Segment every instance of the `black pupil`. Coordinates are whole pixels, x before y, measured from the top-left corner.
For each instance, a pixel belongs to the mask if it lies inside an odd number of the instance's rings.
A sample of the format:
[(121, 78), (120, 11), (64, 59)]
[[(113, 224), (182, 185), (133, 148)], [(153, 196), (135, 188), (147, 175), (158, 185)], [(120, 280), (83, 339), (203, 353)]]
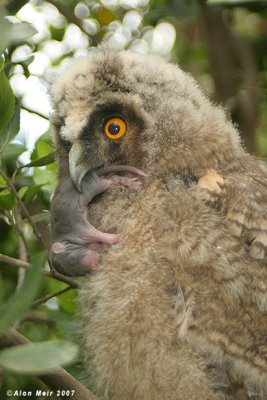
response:
[(110, 134), (115, 135), (119, 133), (120, 131), (120, 125), (118, 123), (114, 122), (109, 125), (108, 130)]

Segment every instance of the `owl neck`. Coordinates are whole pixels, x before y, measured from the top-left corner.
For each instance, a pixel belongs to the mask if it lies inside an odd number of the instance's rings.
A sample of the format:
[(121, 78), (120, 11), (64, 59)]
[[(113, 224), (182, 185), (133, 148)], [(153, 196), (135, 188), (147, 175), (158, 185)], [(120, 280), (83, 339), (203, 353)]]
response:
[(184, 180), (197, 178), (203, 175), (203, 172), (212, 169), (223, 173), (239, 171), (240, 172), (246, 171), (248, 163), (255, 169), (259, 168), (256, 160), (242, 149), (237, 152), (232, 151), (224, 152), (215, 152), (205, 153), (205, 151), (193, 152), (179, 151), (175, 150), (164, 153), (147, 163), (144, 169), (147, 173), (155, 175), (159, 177), (165, 178), (173, 174), (178, 175)]

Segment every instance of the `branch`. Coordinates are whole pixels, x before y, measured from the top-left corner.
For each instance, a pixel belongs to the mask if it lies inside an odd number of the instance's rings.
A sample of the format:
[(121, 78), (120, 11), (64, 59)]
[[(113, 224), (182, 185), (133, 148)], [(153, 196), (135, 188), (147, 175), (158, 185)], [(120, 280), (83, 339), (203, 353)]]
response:
[(51, 299), (68, 291), (71, 289), (73, 289), (73, 287), (69, 286), (65, 288), (51, 294), (45, 296), (41, 298), (36, 300), (32, 305), (34, 307), (35, 307), (46, 302)]
[(80, 287), (79, 283), (75, 280), (70, 277), (63, 275), (55, 271), (51, 271), (50, 273), (49, 271), (47, 276), (48, 276), (63, 282), (68, 284), (74, 288), (79, 289)]
[[(232, 104), (231, 110), (234, 121), (238, 122), (239, 128), (245, 141), (245, 145), (250, 152), (255, 152), (255, 133), (257, 124), (258, 116), (259, 93), (258, 86), (258, 70), (256, 61), (251, 49), (246, 42), (232, 32), (225, 22), (221, 11), (216, 11), (207, 5), (205, 1), (199, 0), (202, 20), (205, 32), (210, 64), (216, 88), (217, 99), (225, 103)], [(239, 67), (239, 73), (242, 77), (241, 84), (236, 73)], [(240, 88), (245, 89), (245, 95), (239, 94)]]
[(44, 249), (48, 251), (46, 244), (43, 239), (36, 225), (28, 211), (28, 210), (21, 199), (12, 181), (5, 173), (1, 168), (0, 172), (6, 182), (8, 187), (18, 202), (28, 221), (32, 227), (35, 234), (40, 243)]
[[(78, 282), (72, 278), (61, 274), (55, 271), (48, 271), (42, 270), (42, 274), (45, 276), (53, 278), (68, 284), (69, 285), (73, 288), (77, 289), (81, 288)], [(22, 268), (27, 269), (31, 265), (28, 263), (3, 254), (0, 254), (0, 263), (1, 261), (7, 264), (15, 266), (19, 268)]]
[[(21, 211), (20, 207), (16, 206), (14, 210), (14, 216), (16, 225), (17, 233), (18, 231), (19, 251), (19, 257), (21, 261), (27, 262), (28, 260), (28, 250), (26, 241), (24, 235), (23, 231), (21, 228), (22, 224), (22, 220)], [(25, 272), (24, 268), (19, 270), (18, 279), (18, 286), (19, 288), (22, 284), (24, 280), (26, 270)]]
[(202, 24), (205, 34), (206, 41), (211, 70), (215, 85), (216, 90), (217, 100), (225, 102), (230, 98), (234, 97), (237, 92), (237, 83), (235, 77), (235, 71), (233, 50), (231, 44), (231, 32), (225, 24), (221, 12), (215, 11), (204, 1), (200, 0), (200, 6)]
[(46, 115), (45, 115), (38, 111), (34, 110), (31, 109), (24, 105), (21, 105), (21, 109), (22, 109), (30, 113), (36, 114), (38, 116), (44, 119), (49, 120), (49, 117)]
[[(54, 371), (44, 374), (38, 375), (38, 378), (52, 390), (57, 391), (57, 390), (74, 391), (74, 394), (71, 398), (74, 400), (99, 400), (90, 390), (86, 388), (63, 368), (60, 368)], [(6, 348), (30, 343), (30, 341), (13, 329), (11, 329), (1, 336), (0, 337), (0, 349), (4, 349)]]
[(0, 254), (0, 262), (2, 262), (6, 263), (10, 265), (13, 265), (19, 268), (22, 268), (27, 269), (30, 265), (30, 264), (24, 261), (13, 258), (3, 254)]
[(35, 310), (29, 310), (26, 315), (26, 316), (21, 320), (26, 321), (37, 323), (47, 324), (49, 326), (55, 326), (56, 322), (41, 311)]

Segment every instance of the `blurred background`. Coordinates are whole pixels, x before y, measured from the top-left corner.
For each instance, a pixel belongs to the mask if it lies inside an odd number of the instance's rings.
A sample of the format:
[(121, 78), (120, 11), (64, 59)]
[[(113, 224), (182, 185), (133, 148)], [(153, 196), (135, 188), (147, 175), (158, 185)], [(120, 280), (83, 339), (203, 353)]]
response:
[[(25, 265), (37, 263), (45, 271), (50, 271), (46, 257), (49, 241), (50, 199), (56, 184), (56, 166), (54, 162), (49, 119), (51, 112), (49, 97), (50, 87), (56, 77), (72, 59), (82, 57), (103, 41), (107, 41), (118, 47), (144, 54), (157, 54), (165, 59), (179, 64), (181, 68), (191, 73), (214, 102), (222, 104), (240, 131), (244, 145), (250, 152), (262, 158), (267, 157), (267, 0), (83, 0), (30, 0), (0, 0), (0, 254), (0, 317), (4, 322), (11, 313), (7, 305), (22, 287), (19, 302), (24, 305), (19, 312), (14, 311), (12, 321), (7, 322), (2, 331), (15, 323), (18, 330), (35, 343), (49, 339), (76, 340), (73, 316), (76, 310), (76, 291), (73, 282), (69, 284), (47, 274), (37, 281), (25, 274)], [(40, 387), (40, 383), (34, 376), (34, 360), (27, 374), (2, 361), (0, 352), (0, 384), (0, 398), (4, 400), (7, 388), (19, 388), (27, 390)], [(67, 368), (79, 381), (86, 382), (79, 356)], [(31, 284), (34, 289), (31, 298), (25, 297), (25, 286)]]
[[(231, 114), (234, 121), (238, 124), (248, 151), (265, 156), (267, 152), (266, 117), (265, 117), (267, 74), (266, 70), (267, 56), (267, 48), (266, 1), (232, 0), (225, 1), (213, 0), (208, 1), (186, 0), (145, 0), (57, 1), (53, 0), (47, 1), (36, 0), (31, 2), (19, 1), (7, 1), (6, 12), (13, 15), (8, 20), (13, 23), (24, 21), (30, 23), (37, 33), (29, 40), (22, 43), (11, 39), (7, 60), (11, 63), (8, 73), (15, 95), (22, 100), (21, 124), (22, 128), (19, 138), (31, 149), (36, 138), (50, 126), (47, 120), (50, 112), (49, 97), (49, 86), (57, 73), (68, 64), (73, 57), (81, 57), (103, 40), (110, 42), (120, 48), (125, 48), (145, 54), (158, 54), (167, 59), (178, 63), (184, 69), (192, 73), (206, 92), (216, 101), (224, 104)], [(4, 28), (1, 36), (8, 37), (8, 32)]]

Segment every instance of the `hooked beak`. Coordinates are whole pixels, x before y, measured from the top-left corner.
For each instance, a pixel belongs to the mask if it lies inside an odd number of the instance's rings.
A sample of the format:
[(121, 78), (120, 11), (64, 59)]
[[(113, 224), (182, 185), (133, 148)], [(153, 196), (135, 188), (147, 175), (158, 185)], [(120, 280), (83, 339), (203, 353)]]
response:
[(89, 164), (81, 160), (83, 159), (82, 154), (83, 152), (81, 143), (78, 141), (73, 144), (69, 153), (69, 168), (71, 177), (75, 185), (79, 192), (81, 192), (81, 184), (83, 179), (85, 175), (91, 168)]

